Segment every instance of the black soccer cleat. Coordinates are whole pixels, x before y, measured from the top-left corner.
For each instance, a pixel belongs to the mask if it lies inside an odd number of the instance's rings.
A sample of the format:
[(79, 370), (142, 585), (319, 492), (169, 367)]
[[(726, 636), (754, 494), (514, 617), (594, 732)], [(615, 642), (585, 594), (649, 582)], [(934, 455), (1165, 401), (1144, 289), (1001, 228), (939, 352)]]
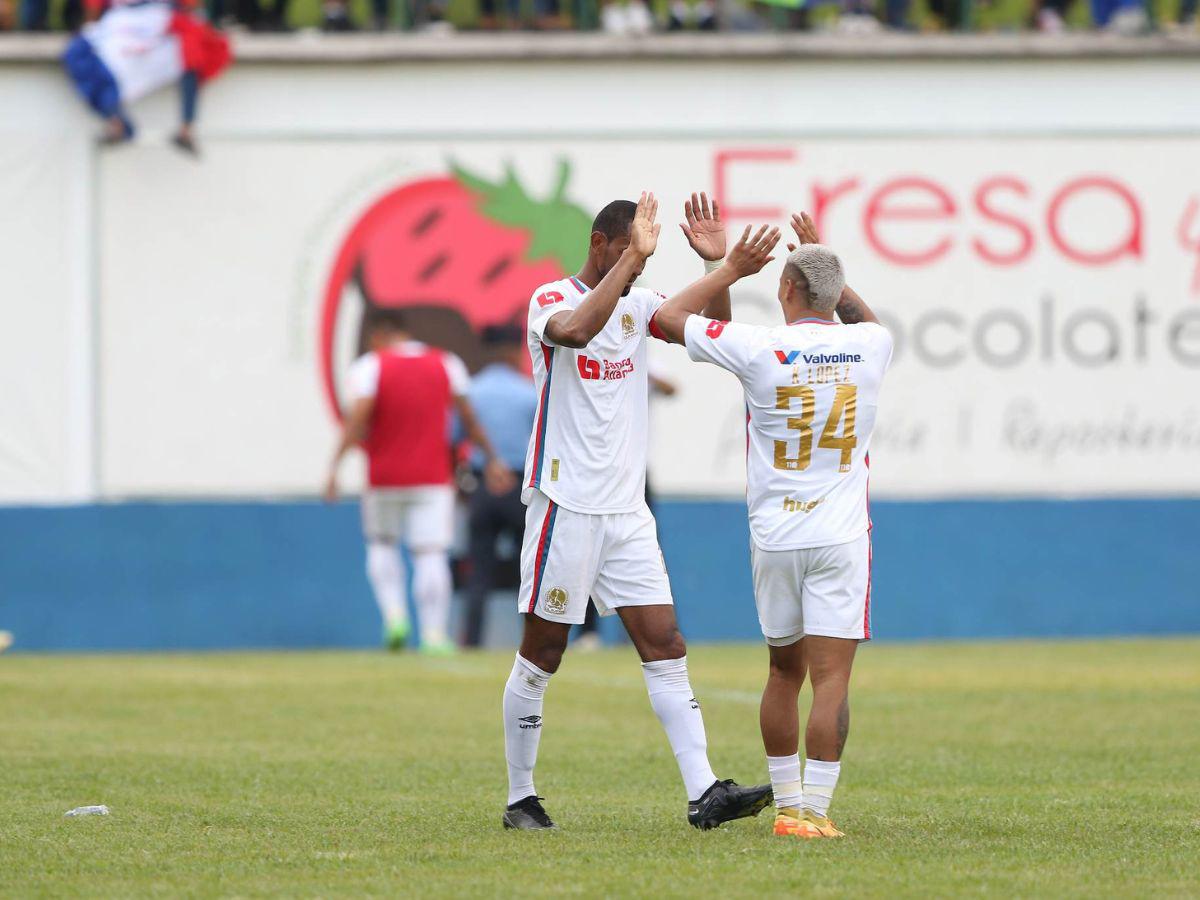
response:
[(758, 815), (773, 799), (773, 791), (770, 784), (747, 787), (740, 786), (732, 780), (716, 781), (698, 800), (689, 802), (687, 816), (689, 824), (701, 830), (713, 829), (725, 822), (740, 818)]
[(540, 801), (544, 798), (531, 795), (507, 807), (501, 821), (505, 829), (530, 830), (540, 830), (553, 829), (557, 827), (548, 815)]

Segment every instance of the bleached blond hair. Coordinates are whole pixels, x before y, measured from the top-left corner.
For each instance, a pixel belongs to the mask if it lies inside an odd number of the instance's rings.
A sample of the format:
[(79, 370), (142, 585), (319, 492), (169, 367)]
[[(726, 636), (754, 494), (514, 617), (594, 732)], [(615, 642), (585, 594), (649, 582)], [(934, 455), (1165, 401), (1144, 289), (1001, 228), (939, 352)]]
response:
[(822, 244), (808, 244), (799, 246), (788, 255), (783, 276), (798, 282), (802, 279), (807, 285), (808, 298), (807, 306), (820, 312), (829, 312), (835, 309), (845, 286), (845, 275), (840, 259), (832, 250)]

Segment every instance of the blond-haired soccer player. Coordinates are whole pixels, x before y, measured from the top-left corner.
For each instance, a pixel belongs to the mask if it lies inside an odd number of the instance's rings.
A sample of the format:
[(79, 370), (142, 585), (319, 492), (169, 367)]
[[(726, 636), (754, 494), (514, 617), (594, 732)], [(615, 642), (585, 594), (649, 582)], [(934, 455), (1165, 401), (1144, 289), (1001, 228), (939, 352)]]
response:
[[(809, 216), (792, 216), (802, 246), (791, 246), (777, 289), (785, 324), (768, 328), (725, 322), (663, 309), (656, 325), (672, 341), (684, 343), (692, 359), (724, 367), (741, 380), (748, 409), (748, 502), (752, 541), (752, 564), (757, 610), (770, 655), (770, 673), (761, 701), (760, 722), (777, 809), (775, 834), (807, 838), (843, 836), (827, 817), (849, 728), (848, 686), (856, 647), (870, 636), (871, 542), (867, 493), (868, 451), (881, 384), (892, 355), (893, 340), (864, 302), (846, 286), (841, 260), (818, 240)], [(798, 695), (807, 674), (814, 694), (805, 736), (806, 759), (802, 773), (799, 751)]]

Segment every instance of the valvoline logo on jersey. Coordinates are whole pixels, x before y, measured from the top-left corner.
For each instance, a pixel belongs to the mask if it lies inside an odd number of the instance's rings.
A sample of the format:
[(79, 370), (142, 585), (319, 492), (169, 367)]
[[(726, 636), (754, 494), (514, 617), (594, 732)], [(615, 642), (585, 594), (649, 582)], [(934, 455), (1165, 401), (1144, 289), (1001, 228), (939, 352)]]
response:
[(485, 360), (479, 334), (487, 325), (513, 323), (523, 328), (530, 296), (539, 285), (564, 278), (584, 260), (590, 235), (591, 217), (566, 195), (572, 167), (566, 159), (559, 162), (555, 186), (546, 199), (531, 198), (510, 166), (495, 183), (452, 163), (447, 174), (412, 179), (390, 188), (366, 205), (342, 240), (325, 284), (321, 312), (319, 357), (325, 393), (332, 410), (338, 414), (338, 368), (347, 361), (336, 356), (352, 345), (355, 355), (365, 349), (362, 319), (374, 307), (396, 307), (405, 311), (407, 329), (418, 339), (454, 352), (474, 371)]
[(861, 354), (840, 353), (828, 354), (821, 353), (813, 354), (805, 354), (798, 350), (788, 351), (775, 350), (775, 355), (779, 363), (790, 366), (800, 360), (809, 365), (822, 365), (842, 363), (858, 363), (863, 361)]

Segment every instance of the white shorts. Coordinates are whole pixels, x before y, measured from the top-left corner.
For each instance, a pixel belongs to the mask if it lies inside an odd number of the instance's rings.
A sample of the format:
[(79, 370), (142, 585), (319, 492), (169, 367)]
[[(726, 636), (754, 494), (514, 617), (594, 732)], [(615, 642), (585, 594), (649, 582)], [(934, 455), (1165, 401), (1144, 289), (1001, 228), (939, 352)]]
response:
[(404, 488), (369, 488), (364, 492), (361, 505), (364, 536), (368, 541), (395, 543), (401, 540), (410, 550), (419, 551), (447, 550), (451, 545), (453, 534), (454, 489), (447, 484)]
[(564, 509), (536, 490), (528, 506), (521, 556), (521, 587), (518, 596), (518, 612), (535, 614), (550, 621), (575, 624), (583, 623), (590, 596), (601, 615), (610, 615), (619, 607), (672, 604), (673, 600), (653, 516), (646, 506), (632, 513), (586, 514)]
[(760, 549), (752, 543), (751, 552), (756, 605), (763, 634), (772, 646), (787, 646), (808, 635), (864, 640), (870, 640), (871, 542), (868, 530), (858, 538), (843, 544), (809, 549), (774, 551)]

